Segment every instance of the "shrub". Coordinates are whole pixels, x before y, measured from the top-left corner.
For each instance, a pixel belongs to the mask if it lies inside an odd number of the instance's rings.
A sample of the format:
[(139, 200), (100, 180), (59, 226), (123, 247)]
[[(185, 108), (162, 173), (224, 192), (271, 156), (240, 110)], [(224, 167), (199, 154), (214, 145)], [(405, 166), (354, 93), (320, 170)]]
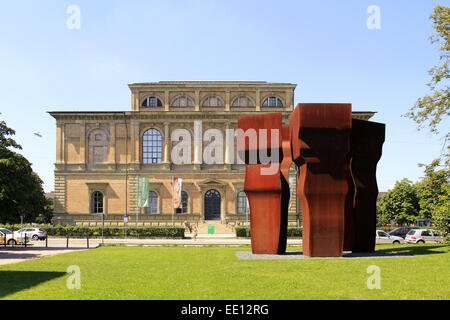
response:
[(250, 237), (250, 228), (248, 227), (235, 227), (236, 238), (237, 237)]
[[(52, 225), (43, 225), (39, 226), (33, 225), (23, 225), (23, 227), (36, 227), (45, 230), (49, 236), (64, 237), (68, 235), (71, 237), (81, 237), (92, 236), (97, 237), (102, 235), (102, 227), (73, 226), (69, 225), (65, 226), (59, 225), (54, 226)], [(184, 227), (171, 227), (127, 227), (127, 237), (148, 238), (184, 238)], [(124, 237), (124, 227), (103, 227), (103, 237)], [(20, 229), (20, 225), (4, 225), (5, 228), (16, 231)]]
[(287, 232), (287, 236), (290, 237), (302, 237), (302, 228), (298, 227), (290, 227), (292, 228), (288, 228)]

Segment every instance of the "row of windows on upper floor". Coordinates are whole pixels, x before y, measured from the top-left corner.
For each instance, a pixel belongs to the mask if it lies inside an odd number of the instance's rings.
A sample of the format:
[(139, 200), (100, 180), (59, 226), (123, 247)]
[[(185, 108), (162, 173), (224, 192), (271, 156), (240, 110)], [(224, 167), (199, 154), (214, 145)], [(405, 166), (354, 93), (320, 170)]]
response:
[[(142, 164), (156, 164), (162, 162), (163, 147), (162, 134), (158, 129), (150, 128), (145, 131), (142, 136)], [(107, 161), (108, 147), (108, 137), (106, 133), (103, 129), (94, 129), (89, 134), (89, 163), (100, 164)], [(234, 147), (238, 147), (236, 143)]]
[[(244, 95), (238, 95), (232, 100), (231, 105), (233, 107), (256, 107), (256, 103), (250, 96)], [(205, 98), (201, 101), (200, 106), (205, 107), (224, 107), (225, 104), (223, 98), (217, 95), (210, 95)], [(190, 97), (186, 95), (181, 95), (174, 98), (170, 104), (171, 107), (194, 107), (194, 100)], [(157, 96), (152, 95), (144, 98), (141, 102), (141, 107), (162, 107), (163, 103), (161, 98)], [(283, 102), (281, 98), (276, 96), (270, 96), (263, 99), (261, 106), (264, 107), (282, 107), (284, 106)]]

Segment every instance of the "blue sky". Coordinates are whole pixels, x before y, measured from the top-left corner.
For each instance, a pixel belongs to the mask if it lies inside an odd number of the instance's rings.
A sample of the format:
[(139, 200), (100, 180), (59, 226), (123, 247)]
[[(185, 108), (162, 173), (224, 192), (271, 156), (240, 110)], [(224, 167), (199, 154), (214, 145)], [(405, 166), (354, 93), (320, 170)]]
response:
[[(155, 1), (122, 0), (94, 1), (18, 0), (0, 2), (0, 118), (16, 131), (15, 139), (23, 146), (23, 154), (33, 163), (33, 167), (43, 180), (46, 192), (53, 190), (53, 165), (55, 161), (55, 120), (45, 112), (58, 110), (115, 111), (130, 110), (130, 94), (127, 83), (167, 80), (259, 80), (296, 83), (295, 102), (351, 102), (355, 111), (371, 110), (378, 112), (372, 120), (387, 124), (386, 140), (377, 173), (379, 187), (382, 192), (404, 177), (417, 181), (424, 172), (416, 164), (429, 162), (440, 155), (443, 140), (427, 132), (418, 132), (412, 120), (401, 117), (417, 99), (427, 93), (428, 70), (439, 61), (438, 46), (430, 44), (428, 38), (433, 32), (429, 16), (436, 4), (449, 5), (450, 1), (423, 0), (419, 1), (343, 0), (297, 1), (177, 0)], [(371, 4), (380, 7), (381, 30), (369, 30), (365, 23), (370, 15), (366, 11)], [(71, 4), (80, 7), (81, 29), (68, 29), (66, 23), (70, 15), (66, 11)], [(40, 132), (43, 138), (36, 137), (33, 132)]]

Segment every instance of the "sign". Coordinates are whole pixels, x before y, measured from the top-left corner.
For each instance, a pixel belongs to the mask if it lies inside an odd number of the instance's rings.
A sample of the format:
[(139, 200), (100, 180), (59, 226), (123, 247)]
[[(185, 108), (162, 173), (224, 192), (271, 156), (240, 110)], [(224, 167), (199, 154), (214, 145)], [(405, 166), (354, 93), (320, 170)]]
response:
[(173, 195), (173, 205), (174, 209), (180, 208), (182, 204), (181, 203), (181, 194), (182, 182), (182, 178), (178, 178), (174, 177), (173, 180), (172, 186), (173, 190), (172, 189)]
[(214, 234), (215, 232), (215, 226), (210, 224), (209, 226), (208, 224), (208, 234)]
[(138, 207), (140, 208), (145, 207), (149, 207), (149, 181), (148, 177), (144, 177), (138, 176)]
[(123, 219), (124, 217), (124, 223), (128, 223), (128, 214), (124, 214)]

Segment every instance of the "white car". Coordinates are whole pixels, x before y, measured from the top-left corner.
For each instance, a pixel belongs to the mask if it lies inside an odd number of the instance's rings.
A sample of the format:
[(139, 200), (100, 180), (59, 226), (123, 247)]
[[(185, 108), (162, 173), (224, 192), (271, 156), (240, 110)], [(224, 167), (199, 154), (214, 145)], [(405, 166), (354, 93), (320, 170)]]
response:
[(403, 242), (404, 240), (402, 237), (389, 235), (389, 234), (382, 230), (376, 230), (376, 244), (387, 244), (385, 243), (394, 244), (399, 244)]
[[(5, 228), (0, 228), (0, 244), (4, 245), (6, 241), (6, 244), (11, 245), (23, 244), (25, 241), (25, 236), (16, 235), (16, 233), (13, 234), (11, 231)], [(28, 242), (28, 237), (27, 240)]]
[(405, 240), (408, 243), (439, 243), (443, 240), (441, 236), (438, 235), (436, 231), (427, 229), (414, 229), (407, 233)]
[(26, 235), (28, 239), (39, 240), (44, 240), (47, 236), (46, 230), (45, 232), (44, 230), (37, 228), (24, 228), (13, 233), (16, 234), (16, 232), (19, 236), (23, 236)]

